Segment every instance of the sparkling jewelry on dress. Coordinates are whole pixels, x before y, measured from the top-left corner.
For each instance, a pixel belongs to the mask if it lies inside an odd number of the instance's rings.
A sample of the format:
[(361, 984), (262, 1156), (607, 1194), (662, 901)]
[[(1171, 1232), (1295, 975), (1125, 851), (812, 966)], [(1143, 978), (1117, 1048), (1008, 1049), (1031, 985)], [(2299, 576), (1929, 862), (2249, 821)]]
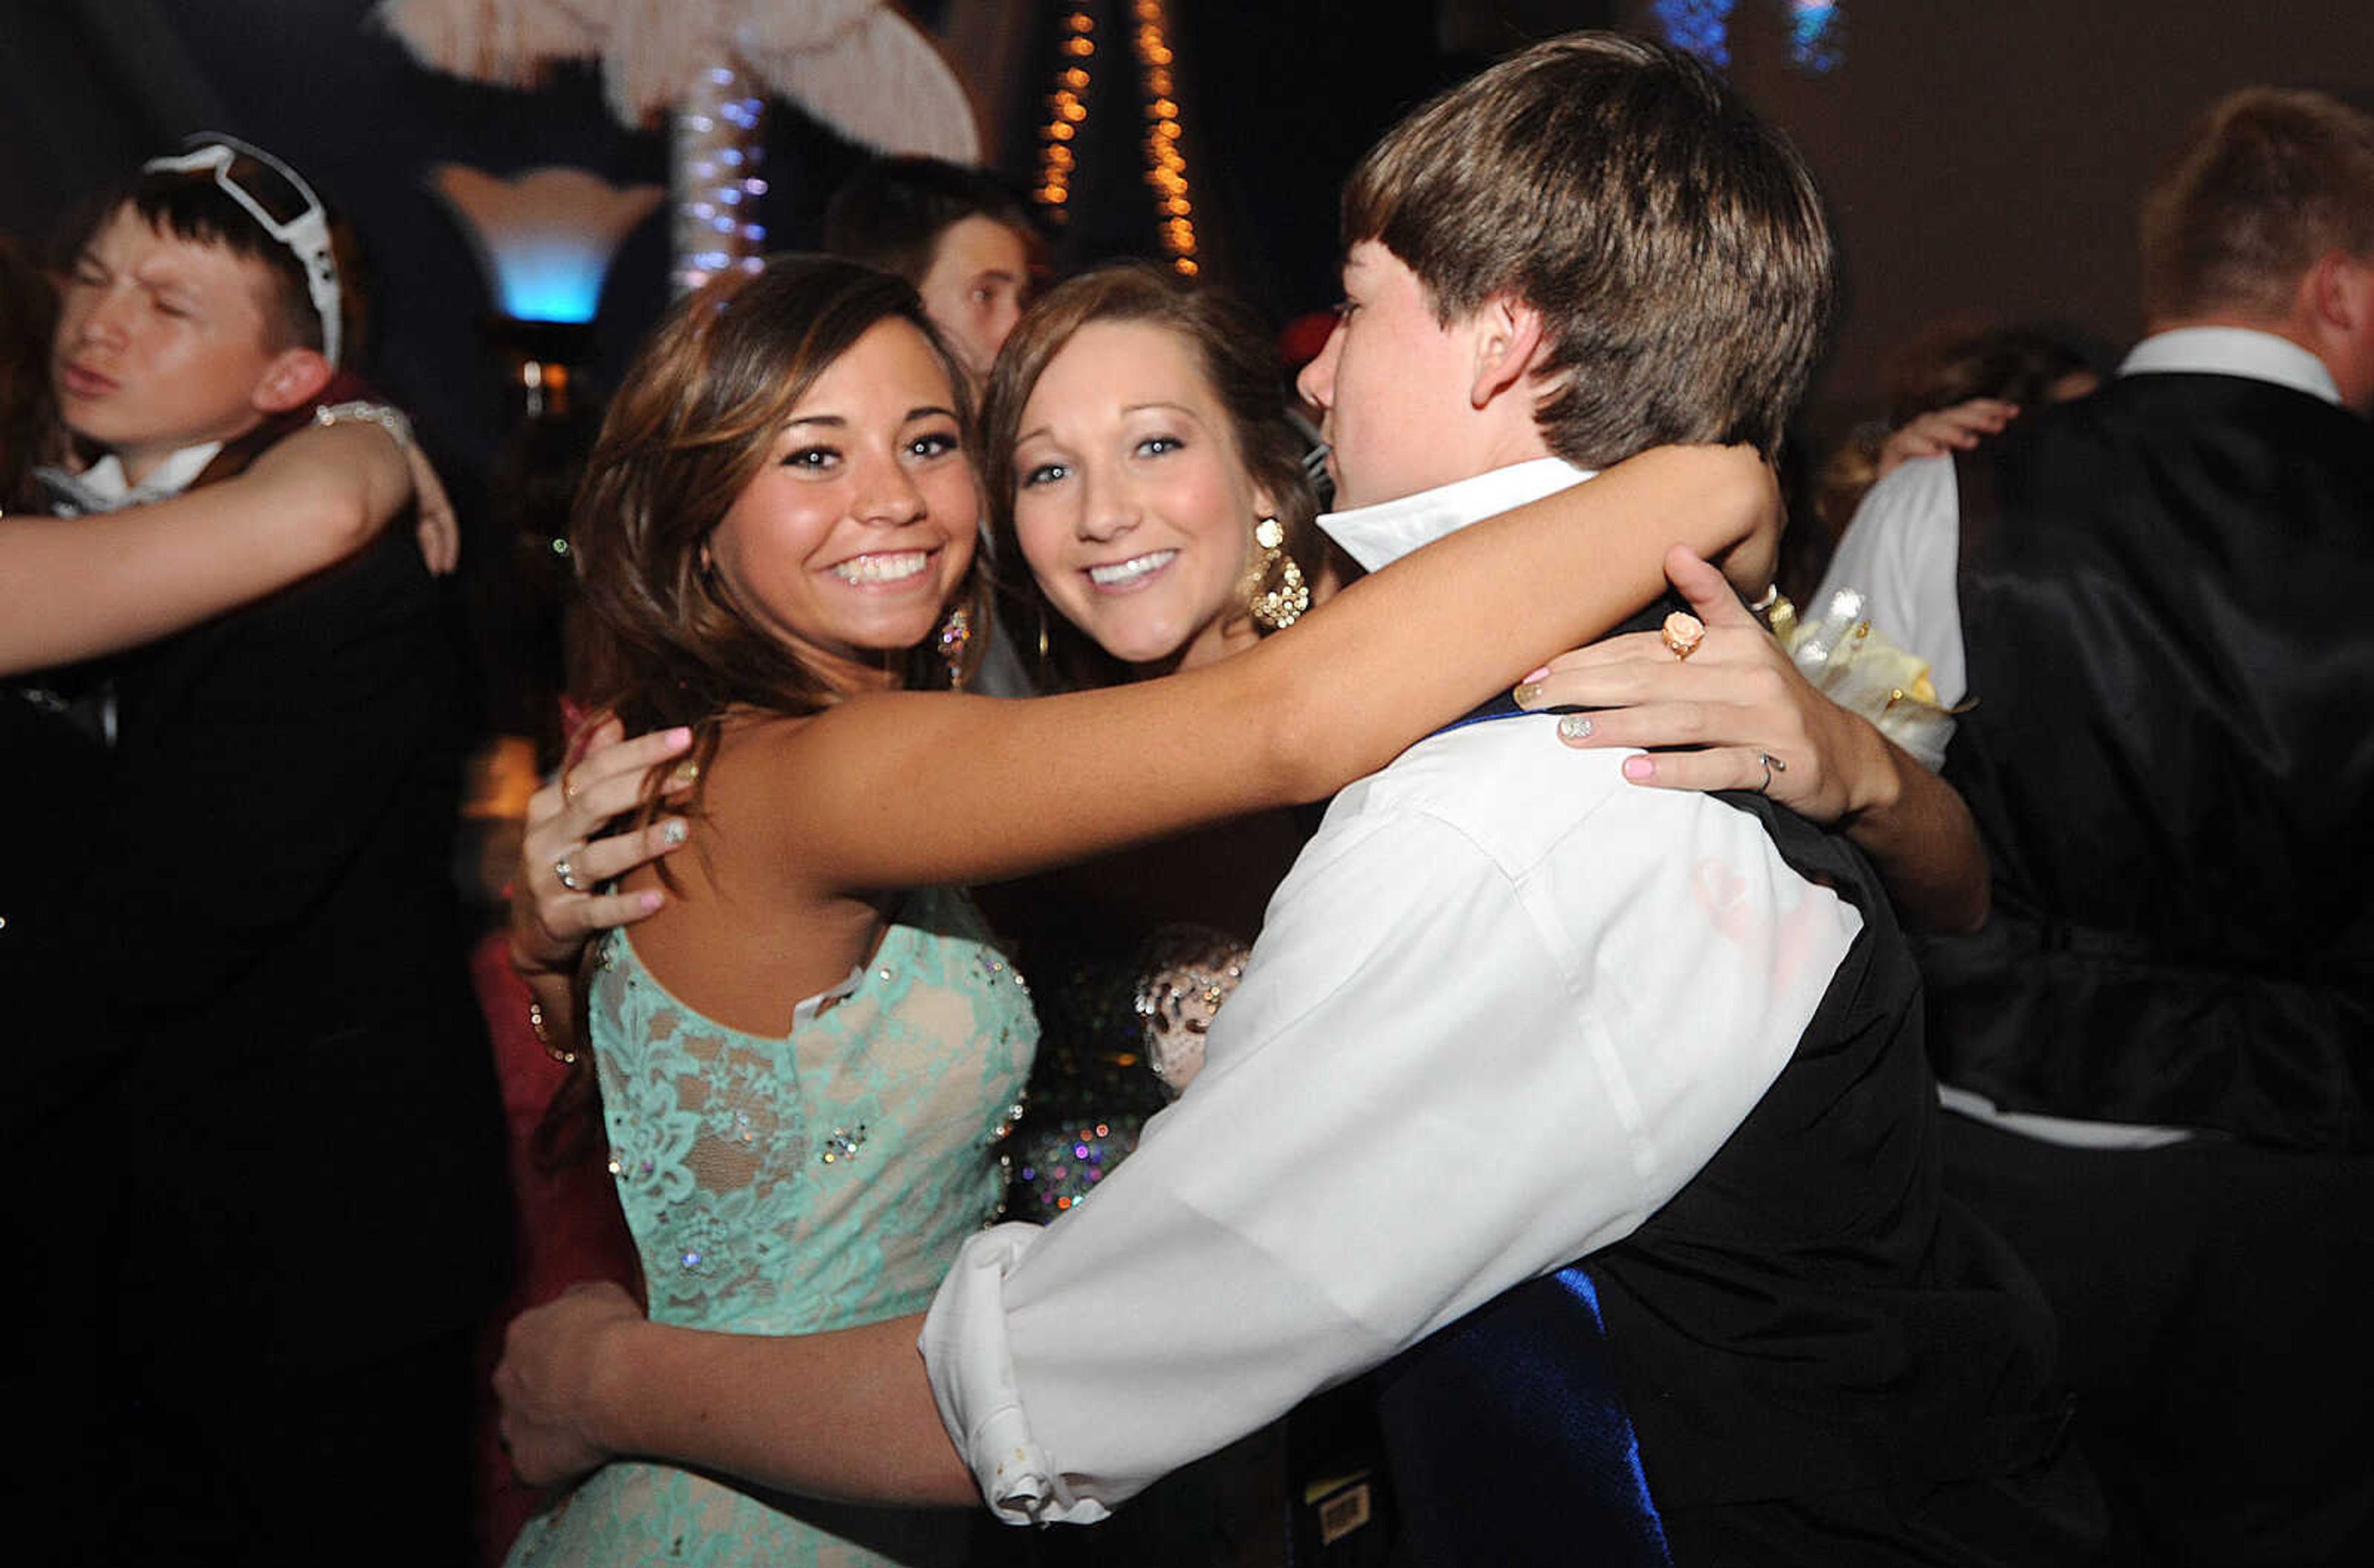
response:
[(1213, 929), (1193, 926), (1166, 927), (1148, 940), (1135, 1006), (1143, 1025), (1149, 1065), (1174, 1097), (1184, 1091), (1204, 1065), (1205, 1035), (1216, 1013), (1240, 983), (1250, 951), (1245, 943)]
[(826, 1147), (820, 1156), (821, 1164), (831, 1164), (853, 1158), (867, 1140), (867, 1128), (862, 1124), (852, 1129), (837, 1127), (827, 1135)]

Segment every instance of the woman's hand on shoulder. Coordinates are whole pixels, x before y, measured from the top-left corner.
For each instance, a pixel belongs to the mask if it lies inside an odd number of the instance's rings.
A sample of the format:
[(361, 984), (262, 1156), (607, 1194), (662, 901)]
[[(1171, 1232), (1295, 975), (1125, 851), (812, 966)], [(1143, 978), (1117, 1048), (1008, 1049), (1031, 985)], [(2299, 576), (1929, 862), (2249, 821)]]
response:
[(1571, 707), (1593, 710), (1568, 716), (1558, 728), (1565, 743), (1580, 749), (1647, 749), (1623, 765), (1628, 779), (1667, 790), (1757, 790), (1814, 821), (1833, 825), (1866, 806), (1886, 762), (1877, 732), (1816, 690), (1715, 568), (1684, 546), (1675, 546), (1665, 561), (1668, 578), (1704, 625), (1704, 638), (1686, 659), (1678, 657), (1661, 633), (1628, 634), (1561, 655), (1518, 689), (1517, 699), (1527, 709)]
[(1935, 456), (1977, 447), (1982, 438), (2001, 431), (2021, 412), (2017, 404), (1992, 398), (1975, 398), (1944, 408), (1919, 414), (1890, 433), (1881, 444), (1875, 461), (1875, 477), (1883, 477), (1912, 458)]
[[(682, 816), (663, 817), (643, 829), (591, 838), (603, 825), (637, 808), (648, 769), (685, 752), (691, 743), (690, 730), (679, 728), (626, 739), (617, 720), (605, 718), (582, 737), (575, 759), (530, 798), (511, 902), (510, 960), (523, 974), (571, 972), (583, 944), (596, 932), (645, 919), (664, 906), (665, 895), (656, 890), (607, 894), (596, 891), (635, 867), (658, 860), (687, 841), (689, 827)], [(688, 774), (671, 788), (688, 788), (692, 780)]]

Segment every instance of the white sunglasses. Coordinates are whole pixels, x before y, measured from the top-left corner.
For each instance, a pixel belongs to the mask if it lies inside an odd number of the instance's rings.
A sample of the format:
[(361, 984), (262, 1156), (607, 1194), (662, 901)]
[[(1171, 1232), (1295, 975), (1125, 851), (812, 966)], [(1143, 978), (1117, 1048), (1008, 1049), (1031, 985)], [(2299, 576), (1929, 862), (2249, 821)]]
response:
[[(339, 364), (341, 348), (340, 288), (325, 209), (311, 187), (285, 162), (254, 146), (220, 134), (207, 133), (201, 137), (205, 144), (187, 153), (151, 159), (143, 166), (143, 173), (182, 173), (211, 171), (217, 185), (241, 205), (274, 240), (288, 248), (298, 259), (305, 274), (310, 298), (320, 321), (324, 358), (335, 368)], [(303, 211), (286, 222), (274, 218), (261, 200), (232, 178), (232, 165), (244, 156), (277, 173), (306, 204)]]

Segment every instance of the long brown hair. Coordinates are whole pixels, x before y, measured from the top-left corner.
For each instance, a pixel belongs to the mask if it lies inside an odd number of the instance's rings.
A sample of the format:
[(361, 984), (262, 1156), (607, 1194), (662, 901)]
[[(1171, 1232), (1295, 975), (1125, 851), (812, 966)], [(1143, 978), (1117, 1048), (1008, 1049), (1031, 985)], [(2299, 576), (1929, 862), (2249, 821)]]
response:
[[(647, 828), (664, 805), (698, 816), (726, 714), (735, 707), (789, 717), (817, 712), (833, 700), (829, 685), (792, 650), (746, 619), (703, 566), (703, 547), (736, 498), (763, 467), (784, 424), (817, 378), (876, 323), (898, 318), (918, 328), (947, 374), (960, 428), (970, 434), (971, 410), (966, 378), (929, 322), (911, 284), (858, 263), (825, 256), (782, 255), (755, 273), (724, 275), (676, 304), (638, 355), (605, 419), (573, 508), (570, 544), (581, 582), (581, 602), (568, 635), (572, 694), (584, 713), (617, 715), (630, 734), (680, 725), (691, 727), (699, 774), (688, 799), (668, 802), (668, 782), (680, 762), (659, 763), (647, 775), (633, 825)], [(580, 1050), (535, 1132), (533, 1153), (545, 1169), (568, 1168), (600, 1147), (600, 1106), (590, 1050)], [(964, 673), (978, 660), (990, 610), (977, 566), (959, 583), (957, 601), (973, 618)], [(911, 654), (908, 685), (946, 684), (950, 672), (928, 647)], [(578, 1018), (588, 1021), (588, 982), (597, 944), (588, 945), (577, 983)]]
[(1028, 570), (1014, 523), (1015, 446), (1025, 407), (1047, 367), (1082, 328), (1099, 322), (1146, 323), (1169, 330), (1186, 343), (1228, 418), (1240, 462), (1277, 506), (1287, 554), (1314, 576), (1327, 548), (1315, 527), (1317, 493), (1302, 464), (1303, 440), (1285, 416), (1284, 376), (1269, 337), (1251, 312), (1226, 295), (1143, 263), (1119, 263), (1085, 273), (1056, 287), (1034, 305), (1003, 347), (990, 378), (982, 416), (982, 470), (997, 546), (999, 600), (1017, 636), (1035, 639), (1043, 627), (1049, 673), (1071, 687), (1113, 685), (1128, 678), (1128, 670), (1050, 606)]
[[(741, 492), (759, 472), (787, 419), (819, 375), (878, 322), (898, 318), (918, 328), (948, 374), (961, 427), (971, 429), (968, 384), (907, 282), (853, 263), (822, 256), (777, 256), (757, 274), (723, 276), (678, 303), (638, 356), (606, 416), (575, 503), (570, 544), (582, 588), (578, 617), (570, 631), (571, 691), (586, 712), (616, 714), (630, 734), (684, 724), (695, 731), (693, 757), (704, 766), (714, 753), (723, 715), (735, 707), (792, 717), (816, 712), (832, 701), (828, 685), (797, 654), (745, 616), (704, 565), (704, 545)], [(977, 661), (989, 614), (977, 572), (969, 570), (957, 593), (975, 633), (965, 653)], [(946, 684), (948, 670), (929, 648), (911, 654), (907, 685)], [(669, 768), (657, 768), (646, 785), (645, 818), (655, 813)]]

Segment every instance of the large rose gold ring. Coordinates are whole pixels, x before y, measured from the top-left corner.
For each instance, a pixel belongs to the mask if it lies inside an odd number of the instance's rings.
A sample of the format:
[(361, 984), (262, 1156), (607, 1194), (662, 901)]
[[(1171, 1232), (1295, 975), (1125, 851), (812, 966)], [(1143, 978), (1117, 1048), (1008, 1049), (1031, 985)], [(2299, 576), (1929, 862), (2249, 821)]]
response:
[(1696, 651), (1704, 639), (1706, 629), (1702, 622), (1687, 613), (1676, 611), (1665, 617), (1661, 632), (1662, 640), (1677, 660), (1686, 660)]

